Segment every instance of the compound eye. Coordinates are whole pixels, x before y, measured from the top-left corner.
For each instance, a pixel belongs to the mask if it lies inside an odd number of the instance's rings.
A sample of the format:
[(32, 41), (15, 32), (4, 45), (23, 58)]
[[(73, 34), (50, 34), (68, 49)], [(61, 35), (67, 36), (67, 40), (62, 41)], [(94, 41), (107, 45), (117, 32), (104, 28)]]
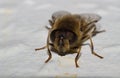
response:
[(72, 43), (76, 40), (76, 36), (73, 32), (65, 30), (63, 31), (56, 31), (55, 34), (55, 38), (59, 38), (68, 39), (70, 43)]
[(66, 32), (66, 37), (69, 41), (70, 43), (74, 43), (75, 39), (76, 41), (76, 36), (73, 32), (67, 31)]
[(75, 42), (77, 38), (76, 34), (68, 30), (56, 30), (52, 32), (50, 36), (51, 39), (53, 43), (56, 38), (61, 39), (61, 38), (64, 39), (68, 39), (70, 43), (71, 44)]
[(55, 34), (55, 38), (60, 38), (61, 37), (65, 38), (65, 33), (61, 31), (56, 31)]

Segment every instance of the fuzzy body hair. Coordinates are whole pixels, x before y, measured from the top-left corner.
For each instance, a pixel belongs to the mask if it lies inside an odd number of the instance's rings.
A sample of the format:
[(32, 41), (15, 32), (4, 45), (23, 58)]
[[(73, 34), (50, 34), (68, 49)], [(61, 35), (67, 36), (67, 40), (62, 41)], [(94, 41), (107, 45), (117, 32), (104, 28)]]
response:
[(56, 53), (61, 56), (66, 56), (64, 55), (70, 54), (77, 53), (76, 57), (75, 58), (75, 63), (76, 67), (80, 67), (79, 66), (77, 62), (80, 56), (80, 54), (81, 48), (85, 41), (90, 40), (90, 44), (89, 44), (91, 51), (92, 54), (102, 59), (103, 57), (99, 55), (95, 52), (94, 51), (94, 46), (92, 41), (92, 37), (95, 36), (95, 35), (105, 31), (106, 30), (98, 30), (97, 27), (96, 23), (102, 18), (99, 15), (95, 14), (72, 14), (66, 11), (60, 11), (56, 12), (52, 14), (52, 18), (49, 22), (51, 26), (51, 28), (47, 27), (45, 27), (49, 30), (48, 35), (47, 41), (47, 45), (41, 48), (38, 48), (34, 50), (39, 50), (47, 48), (49, 57), (48, 58), (45, 62), (46, 64), (52, 57), (51, 51)]

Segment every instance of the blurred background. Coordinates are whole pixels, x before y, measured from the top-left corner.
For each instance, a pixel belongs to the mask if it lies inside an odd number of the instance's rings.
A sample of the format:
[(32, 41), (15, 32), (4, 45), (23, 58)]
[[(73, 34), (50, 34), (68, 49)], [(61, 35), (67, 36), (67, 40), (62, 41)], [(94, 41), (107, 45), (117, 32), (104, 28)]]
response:
[[(103, 78), (110, 77), (114, 78), (116, 77), (120, 77), (120, 56), (119, 58), (120, 52), (120, 35), (119, 37), (120, 30), (119, 32), (120, 26), (120, 0), (102, 0), (104, 1), (98, 0), (0, 0), (0, 78), (12, 78), (27, 77), (31, 78), (40, 77), (38, 78), (48, 77), (59, 78), (64, 77), (77, 78), (81, 77), (92, 78)], [(49, 25), (48, 21), (51, 17), (52, 13), (59, 10), (63, 10), (68, 11), (74, 14), (75, 13), (79, 14), (82, 13), (94, 13), (99, 14), (102, 18), (100, 22), (99, 20), (100, 28), (100, 29), (104, 29), (107, 31), (105, 32), (100, 34), (93, 38), (93, 40), (95, 47), (95, 51), (101, 55), (104, 56), (104, 59), (100, 59), (91, 54), (91, 52), (89, 46), (83, 46), (82, 50), (81, 51), (82, 55), (79, 60), (78, 62), (80, 66), (80, 68), (76, 68), (74, 63), (74, 59), (76, 55), (77, 54), (63, 56), (63, 57), (59, 56), (56, 54), (52, 53), (53, 58), (46, 64), (43, 62), (48, 58), (47, 51), (43, 50), (35, 52), (35, 50), (33, 49), (46, 45), (46, 40), (48, 32), (45, 28), (46, 25)]]

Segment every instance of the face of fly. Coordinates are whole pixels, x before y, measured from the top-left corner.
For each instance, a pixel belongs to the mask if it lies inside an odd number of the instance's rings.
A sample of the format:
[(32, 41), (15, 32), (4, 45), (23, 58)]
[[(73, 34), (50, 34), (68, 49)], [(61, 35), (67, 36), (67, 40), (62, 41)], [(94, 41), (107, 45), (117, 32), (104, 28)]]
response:
[(75, 38), (74, 32), (73, 34), (72, 32), (65, 30), (59, 30), (55, 32), (55, 37), (54, 35), (55, 38), (53, 43), (54, 47), (57, 51), (59, 55), (63, 56), (67, 53), (65, 52), (68, 52), (70, 48), (70, 45), (74, 42)]

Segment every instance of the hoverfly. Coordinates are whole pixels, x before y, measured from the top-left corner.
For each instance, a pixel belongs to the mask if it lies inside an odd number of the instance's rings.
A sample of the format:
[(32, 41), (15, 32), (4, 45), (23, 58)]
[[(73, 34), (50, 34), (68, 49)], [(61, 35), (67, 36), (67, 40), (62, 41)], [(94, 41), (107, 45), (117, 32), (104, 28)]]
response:
[(105, 31), (106, 30), (98, 30), (96, 24), (101, 18), (99, 15), (95, 14), (72, 14), (66, 11), (58, 11), (52, 14), (52, 19), (50, 20), (49, 21), (51, 27), (45, 27), (49, 30), (47, 40), (47, 45), (41, 48), (34, 49), (37, 51), (37, 50), (41, 50), (47, 48), (49, 57), (48, 58), (45, 62), (46, 64), (52, 57), (51, 51), (56, 53), (61, 56), (66, 56), (64, 55), (70, 54), (77, 53), (76, 57), (75, 58), (75, 63), (76, 67), (80, 67), (79, 66), (77, 62), (80, 56), (81, 47), (82, 47), (85, 41), (90, 40), (90, 45), (91, 53), (96, 56), (100, 58), (100, 59), (104, 58), (95, 52), (94, 51), (94, 47), (92, 39), (95, 35)]

